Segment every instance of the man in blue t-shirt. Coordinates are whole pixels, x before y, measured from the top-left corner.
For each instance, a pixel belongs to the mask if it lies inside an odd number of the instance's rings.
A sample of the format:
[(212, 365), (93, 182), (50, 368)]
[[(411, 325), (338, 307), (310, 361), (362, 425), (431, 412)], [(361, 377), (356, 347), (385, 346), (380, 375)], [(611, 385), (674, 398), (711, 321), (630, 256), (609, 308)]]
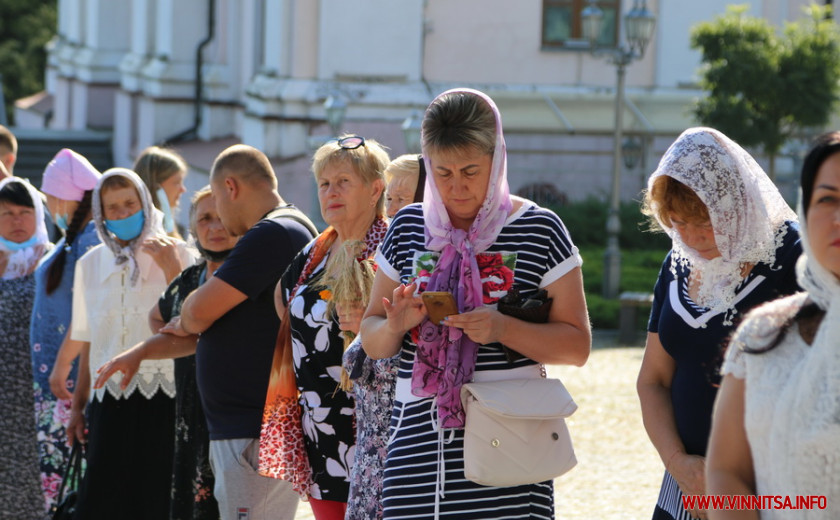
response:
[(279, 322), (273, 303), (273, 292), (280, 277), (294, 257), (314, 236), (315, 228), (306, 216), (292, 206), (285, 204), (277, 191), (277, 180), (267, 157), (257, 149), (244, 145), (235, 145), (223, 151), (215, 160), (210, 176), (211, 186), (221, 221), (229, 232), (241, 238), (224, 263), (211, 278), (185, 300), (181, 310), (180, 328), (187, 333), (200, 334), (196, 354), (197, 382), (209, 428), (211, 465), (216, 479), (214, 491), (223, 519), (294, 519), (299, 498), (288, 482), (259, 475), (257, 471), (260, 427)]

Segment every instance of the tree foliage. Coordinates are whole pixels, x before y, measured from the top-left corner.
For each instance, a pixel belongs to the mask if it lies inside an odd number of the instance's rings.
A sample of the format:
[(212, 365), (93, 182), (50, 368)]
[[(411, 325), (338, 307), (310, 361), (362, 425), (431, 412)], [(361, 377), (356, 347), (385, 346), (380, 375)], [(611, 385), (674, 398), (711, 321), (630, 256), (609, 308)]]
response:
[(825, 126), (840, 97), (840, 31), (831, 19), (829, 7), (814, 5), (805, 9), (805, 16), (780, 30), (763, 19), (746, 15), (747, 6), (730, 6), (725, 14), (711, 21), (698, 24), (692, 30), (691, 45), (702, 52), (701, 86), (709, 94), (697, 102), (694, 111), (699, 121), (722, 131), (744, 146), (760, 146), (771, 159), (771, 177), (773, 172), (774, 157), (789, 138), (807, 128)]
[(46, 45), (55, 33), (57, 25), (57, 13), (56, 0), (3, 0), (0, 4), (0, 70), (3, 92), (7, 113), (11, 116), (13, 104), (15, 100), (38, 92), (44, 88), (44, 72), (46, 68)]

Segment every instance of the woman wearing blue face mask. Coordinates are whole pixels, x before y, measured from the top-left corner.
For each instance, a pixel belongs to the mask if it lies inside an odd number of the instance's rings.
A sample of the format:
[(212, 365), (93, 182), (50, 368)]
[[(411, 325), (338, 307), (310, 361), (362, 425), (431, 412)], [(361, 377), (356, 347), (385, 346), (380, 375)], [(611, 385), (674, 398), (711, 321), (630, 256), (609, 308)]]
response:
[[(114, 168), (104, 173), (94, 190), (92, 210), (94, 224), (103, 243), (92, 249), (78, 261), (75, 272), (71, 329), (61, 351), (80, 352), (80, 364), (67, 433), (69, 441), (77, 439), (87, 443), (87, 468), (77, 501), (77, 517), (90, 520), (116, 518), (127, 519), (168, 518), (172, 473), (175, 383), (172, 360), (150, 360), (142, 362), (135, 377), (122, 389), (120, 375), (110, 378), (103, 387), (90, 392), (91, 366), (98, 367), (116, 355), (144, 340), (153, 333), (147, 320), (148, 312), (170, 282), (171, 256), (178, 268), (192, 264), (193, 258), (182, 241), (165, 237), (167, 247), (158, 247), (164, 235), (160, 212), (153, 207), (149, 191), (135, 172), (121, 168)], [(87, 408), (88, 432), (85, 431), (85, 408)]]
[[(56, 224), (66, 235), (51, 252), (42, 259), (35, 271), (35, 295), (30, 324), (31, 361), (34, 384), (35, 412), (42, 489), (48, 509), (55, 502), (70, 449), (66, 442), (66, 428), (69, 417), (72, 386), (75, 379), (72, 360), (56, 365), (57, 354), (70, 325), (74, 274), (76, 262), (86, 251), (100, 242), (91, 218), (91, 200), (93, 189), (101, 175), (84, 157), (69, 149), (63, 149), (53, 158), (44, 171), (41, 189), (46, 196), (48, 208)], [(55, 388), (51, 388), (51, 380), (55, 381)]]
[(0, 361), (0, 429), (3, 433), (0, 451), (0, 515), (4, 518), (40, 518), (44, 512), (44, 502), (38, 475), (35, 426), (33, 419), (32, 375), (29, 352), (29, 320), (32, 309), (35, 285), (33, 272), (38, 261), (51, 246), (43, 220), (44, 212), (39, 194), (28, 182), (16, 177), (8, 177), (0, 181)]
[(163, 225), (167, 234), (173, 237), (182, 238), (175, 225), (174, 218), (178, 208), (180, 196), (186, 192), (184, 182), (188, 169), (186, 162), (178, 153), (171, 149), (156, 146), (152, 146), (143, 150), (134, 163), (133, 169), (147, 186), (151, 194), (154, 206), (162, 212), (164, 216)]

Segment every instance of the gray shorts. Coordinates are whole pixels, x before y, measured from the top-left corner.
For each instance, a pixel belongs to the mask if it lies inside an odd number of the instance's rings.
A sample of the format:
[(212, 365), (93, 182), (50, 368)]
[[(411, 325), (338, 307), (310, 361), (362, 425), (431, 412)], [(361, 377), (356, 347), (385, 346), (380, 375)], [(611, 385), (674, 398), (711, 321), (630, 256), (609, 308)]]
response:
[(257, 474), (258, 461), (259, 439), (241, 438), (242, 439), (210, 440), (210, 462), (215, 478), (214, 494), (218, 502), (222, 520), (294, 520), (300, 496), (293, 489), (289, 482)]

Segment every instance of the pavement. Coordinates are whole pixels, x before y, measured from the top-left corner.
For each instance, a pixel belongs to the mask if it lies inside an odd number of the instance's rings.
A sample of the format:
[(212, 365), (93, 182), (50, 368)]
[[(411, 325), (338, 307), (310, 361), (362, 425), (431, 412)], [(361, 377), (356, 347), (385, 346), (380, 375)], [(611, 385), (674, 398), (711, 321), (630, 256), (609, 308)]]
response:
[[(569, 472), (555, 480), (555, 510), (557, 520), (573, 520), (646, 519), (651, 517), (658, 493), (664, 469), (643, 428), (639, 404), (635, 389), (635, 382), (642, 359), (643, 333), (639, 333), (637, 344), (630, 346), (618, 346), (617, 331), (593, 331), (593, 351), (585, 367), (551, 366), (547, 369), (549, 377), (560, 377), (580, 408), (567, 420), (579, 464)], [(301, 502), (295, 520), (314, 520), (310, 506)]]

